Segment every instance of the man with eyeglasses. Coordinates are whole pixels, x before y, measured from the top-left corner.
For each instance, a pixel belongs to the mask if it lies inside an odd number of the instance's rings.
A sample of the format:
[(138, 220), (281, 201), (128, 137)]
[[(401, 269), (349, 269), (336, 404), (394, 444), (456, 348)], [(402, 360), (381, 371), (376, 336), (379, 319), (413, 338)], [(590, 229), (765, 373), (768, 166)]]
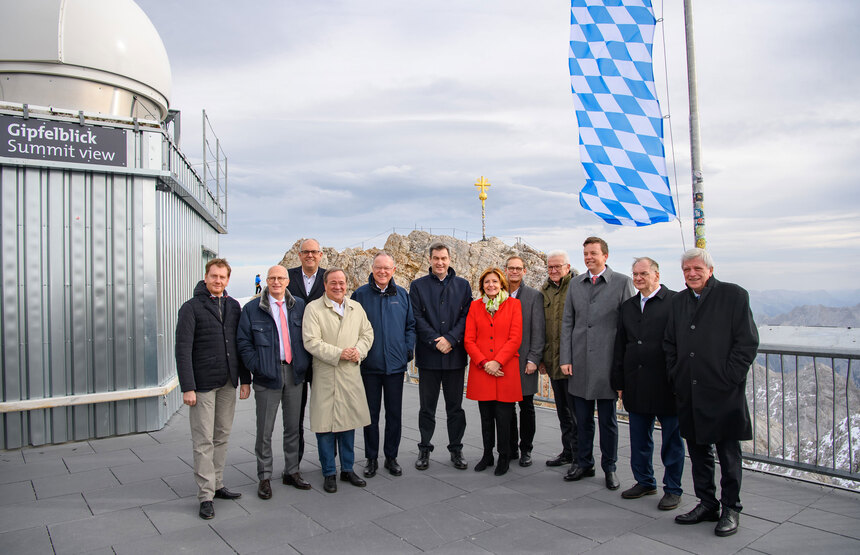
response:
[(269, 269), (265, 287), (259, 297), (248, 302), (243, 308), (237, 335), (238, 349), (243, 361), (252, 374), (256, 405), (256, 434), (255, 453), (257, 460), (258, 496), (266, 501), (272, 497), (270, 481), (273, 470), (271, 439), (279, 404), (283, 415), (283, 447), (285, 466), (281, 482), (304, 491), (312, 486), (302, 477), (299, 468), (299, 432), (302, 427), (301, 412), (301, 396), (306, 373), (311, 365), (311, 360), (303, 345), (302, 326), (305, 304), (301, 299), (294, 298), (287, 290), (288, 278), (287, 271), (283, 266), (275, 265)]
[(547, 466), (557, 467), (571, 464), (577, 449), (577, 429), (572, 407), (568, 404), (567, 387), (567, 376), (561, 372), (559, 360), (560, 337), (564, 303), (571, 278), (576, 274), (571, 272), (571, 266), (567, 252), (562, 250), (553, 250), (548, 253), (547, 260), (548, 277), (542, 288), (545, 324), (545, 339), (543, 355), (539, 370), (541, 374), (548, 374), (553, 392), (561, 434), (562, 452), (556, 457), (545, 462)]
[[(524, 284), (522, 279), (527, 272), (523, 259), (517, 256), (511, 256), (506, 260), (505, 271), (508, 282), (510, 297), (519, 299), (522, 312), (522, 337), (519, 353), (522, 392), (523, 400), (519, 402), (520, 416), (519, 431), (517, 425), (516, 411), (514, 410), (511, 425), (511, 441), (510, 452), (513, 459), (519, 449), (519, 465), (524, 468), (532, 465), (531, 453), (536, 429), (534, 399), (538, 389), (538, 365), (542, 359), (545, 339), (545, 322), (542, 296), (540, 292)], [(516, 443), (519, 435), (519, 445)]]
[(368, 355), (361, 363), (360, 368), (372, 422), (364, 428), (364, 446), (367, 459), (364, 472), (366, 478), (374, 477), (378, 469), (379, 439), (379, 415), (384, 398), (385, 414), (384, 443), (384, 467), (392, 476), (400, 476), (403, 470), (397, 461), (402, 427), (401, 420), (404, 377), (408, 362), (412, 360), (415, 343), (415, 320), (409, 296), (405, 289), (395, 284), (393, 277), (396, 270), (394, 258), (383, 250), (373, 257), (372, 271), (367, 284), (360, 287), (353, 293), (352, 298), (361, 304), (374, 330), (374, 340)]
[[(327, 270), (320, 267), (322, 256), (319, 243), (316, 239), (308, 238), (301, 241), (299, 254), (301, 266), (288, 269), (288, 290), (294, 298), (302, 300), (306, 306), (311, 302), (321, 297), (325, 291), (322, 277)], [(313, 376), (313, 371), (312, 367), (307, 370), (305, 382), (302, 387), (301, 408), (301, 422), (304, 422), (308, 397), (308, 384), (312, 384)], [(299, 443), (299, 461), (303, 459), (304, 447), (304, 427), (301, 425)]]

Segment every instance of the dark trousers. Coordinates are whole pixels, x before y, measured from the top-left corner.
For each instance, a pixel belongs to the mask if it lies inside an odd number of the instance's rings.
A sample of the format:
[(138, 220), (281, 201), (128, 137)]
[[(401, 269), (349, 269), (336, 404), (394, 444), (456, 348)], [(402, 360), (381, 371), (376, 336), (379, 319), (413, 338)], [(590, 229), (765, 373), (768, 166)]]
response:
[(519, 450), (524, 453), (533, 451), (533, 441), (536, 429), (534, 401), (534, 395), (524, 395), (523, 400), (519, 402), (519, 417), (520, 425), (518, 431), (517, 422), (517, 416), (515, 408), (512, 408), (510, 431), (510, 454), (512, 455), (517, 452), (518, 442), (519, 437)]
[(306, 409), (308, 398), (308, 383), (307, 381), (302, 384), (301, 400), (299, 436), (298, 445), (298, 462), (301, 462), (304, 452), (304, 422)]
[(465, 368), (452, 370), (426, 369), (421, 368), (419, 372), (419, 397), (420, 401), (419, 420), (420, 443), (418, 445), (419, 449), (434, 450), (431, 442), (435, 429), (436, 422), (435, 415), (441, 386), (445, 401), (447, 418), (448, 438), (448, 450), (452, 452), (461, 451), (463, 446), (462, 441), (466, 425), (465, 412), (462, 407)]
[(576, 421), (572, 405), (569, 401), (568, 386), (568, 380), (566, 378), (558, 380), (550, 379), (550, 383), (554, 394), (557, 415), (559, 422), (561, 434), (562, 454), (575, 458), (577, 451), (577, 432)]
[[(690, 455), (695, 494), (707, 509), (717, 509), (721, 505), (739, 511), (743, 510), (739, 497), (741, 485), (742, 461), (740, 441), (734, 440), (726, 440), (720, 441), (715, 444), (699, 444), (687, 439), (687, 450)], [(721, 476), (720, 484), (721, 488), (721, 497), (719, 503), (716, 499), (714, 446), (720, 462)]]
[(510, 457), (511, 431), (511, 421), (513, 420), (515, 403), (511, 402), (491, 401), (478, 401), (481, 422), (484, 456), (492, 455), (496, 433), (498, 438), (498, 451), (500, 456)]
[(638, 484), (650, 488), (656, 488), (656, 483), (652, 461), (654, 447), (653, 440), (653, 433), (655, 418), (660, 421), (662, 433), (661, 452), (661, 459), (664, 466), (663, 483), (665, 492), (677, 495), (682, 495), (681, 480), (684, 466), (685, 450), (679, 431), (679, 418), (674, 415), (658, 415), (629, 412), (629, 429), (631, 454), (630, 459), (632, 472)]
[(615, 400), (609, 399), (588, 400), (577, 396), (570, 395), (574, 409), (578, 432), (578, 453), (576, 462), (582, 468), (590, 468), (594, 466), (593, 449), (593, 444), (595, 428), (594, 418), (595, 402), (597, 406), (599, 434), (600, 433), (599, 443), (601, 451), (601, 467), (604, 472), (612, 472), (616, 471), (618, 437)]
[(401, 419), (404, 376), (402, 372), (392, 374), (362, 374), (371, 420), (371, 424), (364, 427), (364, 444), (365, 454), (368, 459), (378, 459), (379, 447), (379, 423), (381, 406), (384, 399), (385, 415), (384, 440), (383, 452), (386, 458), (395, 459), (398, 454), (401, 435)]

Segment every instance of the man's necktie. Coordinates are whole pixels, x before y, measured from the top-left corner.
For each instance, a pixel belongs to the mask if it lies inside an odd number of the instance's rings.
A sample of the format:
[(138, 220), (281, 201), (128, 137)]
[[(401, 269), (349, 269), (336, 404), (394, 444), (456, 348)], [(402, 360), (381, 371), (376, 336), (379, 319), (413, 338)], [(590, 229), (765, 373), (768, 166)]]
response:
[(595, 285), (596, 285), (597, 281), (599, 276), (592, 276), (591, 279), (592, 284)]
[(281, 327), (282, 340), (284, 352), (284, 359), (287, 363), (291, 363), (292, 357), (290, 343), (288, 326), (285, 312), (284, 301), (277, 301), (276, 303), (279, 307), (279, 311)]

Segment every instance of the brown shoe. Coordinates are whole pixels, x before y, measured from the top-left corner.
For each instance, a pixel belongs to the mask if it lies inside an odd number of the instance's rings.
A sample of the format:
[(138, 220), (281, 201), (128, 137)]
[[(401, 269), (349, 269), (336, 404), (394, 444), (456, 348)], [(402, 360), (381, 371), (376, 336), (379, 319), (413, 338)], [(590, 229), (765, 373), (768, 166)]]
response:
[(307, 490), (311, 489), (311, 484), (304, 479), (299, 472), (294, 473), (289, 475), (285, 473), (282, 476), (282, 484), (292, 486), (298, 489), (303, 490)]
[(271, 499), (272, 495), (272, 491), (269, 479), (264, 479), (259, 482), (258, 489), (257, 493), (259, 498), (266, 500)]

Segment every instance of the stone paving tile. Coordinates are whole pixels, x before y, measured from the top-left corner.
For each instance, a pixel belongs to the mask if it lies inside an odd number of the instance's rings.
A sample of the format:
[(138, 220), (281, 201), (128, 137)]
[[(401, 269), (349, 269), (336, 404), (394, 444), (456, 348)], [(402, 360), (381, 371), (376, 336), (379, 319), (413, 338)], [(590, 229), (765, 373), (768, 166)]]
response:
[(796, 504), (807, 506), (813, 503), (829, 493), (830, 489), (818, 485), (804, 483), (796, 480), (744, 470), (741, 496), (751, 493)]
[(847, 516), (860, 519), (860, 494), (834, 490), (822, 497), (810, 506), (814, 508)]
[(82, 493), (94, 515), (117, 511), (133, 507), (138, 507), (177, 498), (176, 494), (162, 480), (151, 480), (128, 485), (122, 485)]
[(89, 440), (89, 444), (96, 453), (103, 453), (128, 449), (138, 447), (154, 445), (158, 443), (153, 437), (146, 433), (136, 433), (120, 436)]
[(20, 448), (19, 449), (11, 450), (0, 451), (0, 468), (5, 468), (4, 465), (8, 464), (15, 465), (24, 463), (25, 459)]
[(33, 486), (39, 499), (82, 492), (114, 486), (119, 484), (113, 473), (108, 468), (99, 468), (93, 470), (71, 474), (34, 479)]
[(383, 554), (388, 553), (395, 554), (418, 553), (417, 549), (398, 537), (369, 522), (354, 525), (348, 528), (327, 534), (317, 536), (292, 543), (292, 547), (304, 555), (339, 553), (364, 553)]
[(508, 482), (504, 486), (519, 492), (555, 505), (589, 494), (601, 488), (600, 484), (585, 483), (581, 481), (573, 483), (563, 481), (563, 474), (555, 471), (544, 465), (544, 469), (540, 472), (530, 476), (521, 478)]
[(803, 510), (804, 506), (759, 495), (742, 491), (741, 492), (741, 501), (744, 507), (743, 514), (747, 514), (764, 519), (779, 523), (784, 522)]
[(587, 497), (582, 497), (534, 514), (536, 518), (599, 542), (604, 543), (614, 537), (655, 521), (652, 518), (630, 511)]
[(141, 462), (139, 458), (129, 449), (121, 449), (123, 450), (112, 451), (85, 455), (69, 456), (63, 458), (70, 472), (75, 473), (98, 468), (105, 468), (137, 463)]
[(465, 493), (462, 489), (453, 486), (429, 476), (409, 476), (386, 480), (382, 480), (377, 477), (369, 480), (369, 491), (388, 502), (402, 509), (410, 509), (418, 506), (452, 498)]
[[(171, 476), (166, 476), (162, 477), (162, 481), (166, 483), (174, 492), (179, 497), (196, 496), (198, 492), (197, 486), (193, 472), (189, 467), (186, 472)], [(256, 481), (251, 479), (231, 466), (226, 466), (224, 472), (224, 484), (231, 491), (242, 486), (253, 483), (256, 491)]]
[(36, 527), (0, 533), (0, 544), (4, 553), (18, 555), (40, 555), (54, 552), (46, 525)]
[[(267, 500), (260, 499), (257, 495), (257, 481), (235, 488), (231, 488), (231, 491), (242, 493), (243, 497), (235, 501), (249, 514), (264, 513), (281, 510), (282, 507), (291, 507), (298, 503), (313, 500), (319, 501), (325, 496), (331, 495), (322, 491), (322, 478), (318, 480), (310, 480), (316, 489), (318, 481), (319, 489), (305, 490), (299, 490), (291, 486), (285, 486), (279, 479), (271, 481), (273, 495), (271, 499)], [(310, 475), (304, 478), (311, 479)]]
[(0, 532), (30, 528), (37, 526), (84, 518), (93, 515), (80, 493), (12, 505), (0, 506)]
[(162, 535), (185, 529), (189, 529), (225, 521), (226, 520), (248, 516), (248, 512), (234, 500), (214, 500), (215, 516), (213, 520), (204, 520), (199, 517), (199, 503), (195, 497), (188, 497), (142, 506), (143, 511)]
[(71, 456), (96, 453), (87, 442), (79, 442), (77, 443), (68, 443), (56, 445), (45, 445), (37, 447), (25, 448), (21, 450), (24, 460), (29, 463), (40, 460), (57, 459), (67, 456)]
[(812, 508), (808, 508), (791, 517), (790, 521), (795, 523), (825, 531), (850, 537), (860, 540), (860, 519), (849, 517)]
[(542, 511), (552, 506), (552, 504), (535, 498), (503, 486), (485, 489), (447, 501), (448, 505), (494, 525), (500, 525), (513, 520), (527, 517), (533, 513)]
[(132, 447), (131, 450), (140, 460), (145, 461), (156, 459), (163, 459), (186, 454), (192, 452), (192, 445), (190, 441), (176, 441), (168, 443), (155, 443), (151, 445)]
[(452, 508), (443, 502), (421, 506), (374, 520), (376, 524), (406, 541), (410, 544), (424, 551), (491, 529), (492, 525)]
[(446, 451), (446, 458), (434, 460), (432, 454), (429, 468), (424, 471), (414, 471), (426, 473), (438, 480), (465, 491), (470, 492), (505, 484), (508, 480), (517, 478), (507, 475), (500, 477), (495, 476), (490, 468), (482, 472), (474, 472), (473, 463), (479, 459), (469, 460), (470, 464), (469, 469), (463, 470), (452, 467)]
[(589, 493), (589, 497), (615, 506), (626, 510), (635, 512), (653, 518), (673, 518), (677, 515), (682, 513), (681, 509), (690, 504), (690, 508), (683, 511), (684, 513), (696, 506), (698, 500), (690, 495), (682, 495), (681, 500), (681, 504), (678, 509), (667, 511), (663, 511), (658, 508), (658, 504), (663, 494), (662, 488), (658, 488), (657, 494), (636, 499), (625, 499), (620, 496), (625, 487), (623, 484), (618, 490), (609, 490), (604, 487), (599, 487), (594, 489)]
[(133, 508), (64, 523), (48, 525), (56, 554), (77, 553), (102, 548), (140, 538), (157, 535), (157, 531), (140, 508)]
[(189, 466), (178, 457), (173, 457), (164, 459), (158, 459), (124, 465), (110, 468), (121, 484), (129, 484), (152, 479), (179, 474), (183, 472), (193, 472), (193, 468)]
[(524, 518), (506, 524), (495, 529), (475, 535), (470, 541), (493, 553), (502, 554), (508, 553), (513, 554), (526, 553), (535, 550), (548, 554), (571, 554), (582, 553), (598, 546), (597, 542), (582, 536), (533, 518)]
[(843, 536), (790, 522), (781, 524), (777, 528), (751, 543), (749, 547), (757, 551), (779, 555), (790, 553), (824, 553), (828, 555), (849, 554), (855, 555), (860, 552), (860, 541)]
[(342, 529), (363, 522), (377, 519), (386, 515), (397, 513), (400, 509), (384, 500), (377, 497), (363, 488), (356, 488), (345, 482), (338, 481), (338, 492), (332, 494), (326, 493), (292, 504), (295, 508), (330, 530)]
[[(635, 533), (683, 550), (702, 555), (709, 555), (732, 554), (742, 549), (760, 537), (767, 532), (759, 530), (761, 521), (757, 519), (748, 519), (741, 515), (739, 531), (733, 536), (721, 538), (714, 535), (715, 522), (705, 522), (694, 525), (677, 525), (673, 519), (658, 519), (634, 529)], [(754, 525), (750, 528), (750, 521), (755, 521)], [(696, 504), (690, 504), (690, 510)]]
[(36, 497), (31, 480), (0, 485), (0, 506), (22, 503), (36, 500)]
[(674, 546), (659, 542), (633, 532), (619, 536), (589, 551), (589, 555), (616, 555), (622, 553), (625, 555), (682, 555), (690, 552), (678, 548)]
[(0, 467), (0, 484), (6, 484), (30, 480), (42, 477), (68, 474), (69, 470), (61, 459), (47, 459), (25, 464), (23, 460), (14, 462), (3, 463)]
[(187, 529), (181, 529), (171, 533), (157, 536), (151, 536), (128, 542), (128, 541), (111, 546), (117, 555), (149, 555), (161, 553), (174, 553), (208, 555), (234, 555), (235, 551), (210, 527), (205, 525)]
[(210, 525), (228, 545), (240, 553), (252, 553), (271, 548), (280, 548), (313, 536), (326, 533), (326, 529), (311, 519), (292, 508), (286, 507), (270, 513), (234, 518)]

